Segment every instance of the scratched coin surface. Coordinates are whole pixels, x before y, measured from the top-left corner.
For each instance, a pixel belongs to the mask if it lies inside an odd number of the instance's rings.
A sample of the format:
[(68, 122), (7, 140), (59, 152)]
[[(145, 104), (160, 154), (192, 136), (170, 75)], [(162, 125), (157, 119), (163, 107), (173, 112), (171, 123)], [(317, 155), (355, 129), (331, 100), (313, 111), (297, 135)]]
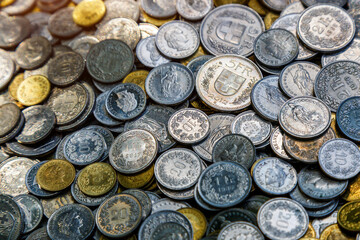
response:
[(171, 60), (167, 58), (162, 55), (157, 48), (155, 42), (155, 36), (150, 36), (146, 38), (141, 40), (137, 45), (136, 49), (136, 53), (137, 57), (141, 63), (148, 67), (152, 67), (153, 68), (169, 62)]
[(22, 231), (24, 222), (22, 218), (23, 218), (23, 214), (22, 214), (20, 209), (16, 202), (9, 196), (1, 193), (0, 198), (0, 207), (2, 211), (0, 211), (0, 217), (2, 226), (5, 227), (0, 233), (0, 237), (4, 239), (18, 239)]
[(24, 216), (24, 226), (23, 233), (28, 233), (34, 230), (40, 223), (42, 219), (43, 215), (43, 209), (41, 204), (39, 200), (35, 197), (31, 195), (27, 194), (23, 194), (15, 197), (13, 199), (18, 205), (20, 208)]

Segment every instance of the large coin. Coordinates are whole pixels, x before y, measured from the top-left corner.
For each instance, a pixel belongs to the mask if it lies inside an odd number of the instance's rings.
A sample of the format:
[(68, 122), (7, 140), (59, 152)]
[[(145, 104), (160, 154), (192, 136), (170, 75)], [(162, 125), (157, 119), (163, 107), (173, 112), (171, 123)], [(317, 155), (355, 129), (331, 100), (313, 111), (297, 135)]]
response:
[(155, 36), (150, 36), (146, 38), (141, 40), (137, 45), (136, 50), (136, 55), (140, 62), (146, 66), (149, 67), (153, 68), (169, 62), (171, 60), (167, 58), (162, 55), (161, 54), (157, 48), (155, 42)]
[(152, 0), (141, 0), (141, 6), (144, 11), (151, 16), (155, 18), (168, 18), (176, 14), (176, 1), (174, 0), (162, 0), (155, 2)]
[(23, 222), (22, 218), (23, 216), (20, 209), (14, 200), (9, 196), (0, 194), (0, 216), (2, 229), (0, 232), (0, 238), (3, 239), (18, 239), (22, 230), (24, 222)]
[(248, 107), (250, 104), (250, 96), (251, 90), (255, 83), (261, 79), (262, 79), (262, 74), (259, 68), (250, 60), (239, 56), (231, 55), (226, 55), (213, 58), (206, 62), (199, 71), (199, 72), (196, 78), (196, 90), (202, 100), (209, 106), (218, 110), (225, 111), (236, 111)]
[(264, 23), (259, 14), (252, 9), (246, 6), (237, 4), (228, 4), (223, 6), (218, 7), (213, 10), (203, 19), (200, 30), (200, 34), (201, 42), (206, 49), (207, 50), (214, 55), (229, 54), (235, 54), (247, 57), (253, 53), (253, 44), (255, 40), (265, 29)]
[(350, 43), (354, 37), (356, 30), (354, 21), (350, 15), (343, 9), (334, 5), (320, 4), (307, 8), (301, 15), (297, 29), (297, 33), (302, 41), (310, 48), (316, 51), (325, 52), (333, 52), (342, 49)]
[(359, 96), (355, 96), (347, 99), (341, 103), (337, 111), (336, 118), (336, 120), (337, 124), (342, 132), (349, 138), (355, 141), (360, 141), (360, 128), (358, 115), (357, 115), (360, 109), (360, 98)]
[(329, 64), (334, 62), (344, 60), (353, 61), (359, 63), (360, 63), (360, 38), (355, 38), (346, 48), (340, 51), (333, 54), (324, 54), (321, 59), (321, 63), (323, 67), (324, 67)]
[(16, 105), (12, 103), (8, 103), (0, 106), (0, 136), (3, 137), (14, 129), (20, 120), (21, 114), (20, 108)]
[(235, 238), (239, 239), (256, 240), (264, 240), (264, 237), (261, 232), (256, 226), (252, 224), (247, 222), (240, 221), (238, 222), (232, 223), (223, 228), (219, 234), (218, 239), (221, 240), (231, 239)]

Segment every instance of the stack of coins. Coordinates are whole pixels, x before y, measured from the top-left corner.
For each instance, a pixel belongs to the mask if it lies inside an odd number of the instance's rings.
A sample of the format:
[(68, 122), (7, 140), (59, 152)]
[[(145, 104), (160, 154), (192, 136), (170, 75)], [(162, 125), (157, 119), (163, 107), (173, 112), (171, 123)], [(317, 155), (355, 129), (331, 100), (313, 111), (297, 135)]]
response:
[(360, 72), (360, 0), (100, 0), (2, 0), (0, 7), (0, 239), (50, 240), (93, 239), (159, 240), (166, 239), (199, 240), (267, 239), (278, 240), (360, 240)]

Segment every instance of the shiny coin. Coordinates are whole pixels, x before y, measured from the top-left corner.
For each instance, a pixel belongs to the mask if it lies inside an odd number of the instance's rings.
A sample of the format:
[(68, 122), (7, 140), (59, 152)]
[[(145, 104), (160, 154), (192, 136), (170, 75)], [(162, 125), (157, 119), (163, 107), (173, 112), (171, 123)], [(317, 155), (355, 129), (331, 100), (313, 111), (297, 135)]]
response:
[(140, 62), (146, 66), (149, 67), (153, 68), (169, 62), (171, 60), (167, 58), (162, 55), (161, 54), (157, 48), (155, 42), (155, 36), (150, 36), (146, 38), (141, 40), (137, 45), (136, 50), (136, 55)]
[[(150, 23), (139, 23), (139, 27), (141, 32), (141, 39), (144, 39), (151, 36), (156, 35), (158, 31), (158, 27)], [(118, 0), (114, 0), (116, 1)]]
[[(138, 200), (134, 197), (130, 195), (126, 194), (118, 194), (108, 199), (101, 204), (97, 211), (96, 216), (96, 225), (102, 234), (108, 237), (124, 237), (128, 235), (135, 230), (140, 223), (142, 216), (142, 208)], [(120, 226), (127, 226), (125, 227), (118, 227)]]
[(289, 163), (279, 159), (269, 157), (271, 158), (265, 158), (257, 162), (252, 172), (254, 180), (257, 186), (263, 191), (268, 194), (275, 195), (284, 195), (292, 191), (296, 187), (297, 183), (297, 173), (295, 168)]
[(205, 169), (201, 175), (199, 181), (199, 193), (201, 197), (204, 201), (212, 206), (221, 208), (230, 207), (238, 204), (246, 198), (250, 191), (252, 183), (250, 175), (248, 171), (241, 165), (236, 163), (230, 162), (219, 162), (212, 165)]
[(213, 7), (213, 1), (211, 0), (203, 0), (196, 2), (190, 2), (185, 0), (181, 0), (176, 2), (176, 9), (179, 14), (186, 19), (193, 21), (200, 20), (207, 15), (207, 14)]
[(285, 9), (288, 4), (288, 1), (286, 0), (262, 0), (262, 2), (265, 6), (274, 11), (279, 12), (280, 12), (284, 9)]
[(176, 2), (175, 0), (165, 1), (159, 1), (155, 5), (153, 1), (149, 0), (141, 0), (141, 6), (144, 11), (151, 16), (155, 18), (168, 18), (176, 14)]
[(51, 239), (65, 240), (70, 238), (76, 240), (87, 239), (92, 232), (95, 226), (95, 221), (94, 216), (92, 212), (88, 207), (78, 204), (71, 204), (62, 207), (52, 214), (52, 215), (49, 219), (47, 227), (47, 231)]
[(36, 180), (40, 187), (46, 190), (51, 191), (59, 191), (64, 189), (71, 185), (75, 178), (75, 169), (73, 165), (67, 161), (63, 160), (51, 160), (46, 163), (40, 166), (36, 174)]
[(281, 240), (285, 239), (290, 240), (294, 240), (298, 239), (303, 236), (306, 232), (308, 227), (309, 221), (309, 217), (304, 208), (300, 204), (293, 200), (286, 198), (275, 198), (266, 202), (260, 209), (257, 215), (258, 219), (258, 223), (259, 227), (265, 236), (271, 239), (277, 240)]
[(104, 2), (100, 0), (84, 0), (79, 3), (74, 9), (72, 15), (74, 22), (80, 26), (85, 27), (90, 27), (94, 25), (100, 21), (104, 16), (106, 12), (106, 8)]
[(331, 122), (331, 114), (330, 110), (325, 103), (318, 99), (310, 96), (300, 97), (293, 98), (287, 101), (282, 107), (280, 111), (279, 118), (279, 122), (282, 129), (288, 134), (298, 138), (312, 138), (320, 135), (326, 131), (329, 127)]
[(63, 8), (55, 12), (49, 19), (48, 25), (48, 29), (50, 33), (58, 37), (66, 38), (70, 38), (73, 37), (78, 34), (82, 31), (82, 28), (75, 23), (72, 16), (74, 8), (66, 7), (68, 8)]
[(142, 190), (136, 189), (128, 189), (122, 192), (124, 194), (128, 194), (133, 196), (138, 200), (141, 205), (142, 209), (142, 218), (144, 219), (150, 215), (152, 209), (152, 205), (151, 200), (147, 194)]
[(8, 104), (1, 105), (0, 108), (0, 135), (1, 137), (4, 136), (10, 132), (15, 128), (19, 121), (21, 116), (21, 112), (18, 106), (12, 103), (6, 103)]
[(340, 7), (345, 5), (347, 1), (348, 0), (301, 0), (301, 1), (304, 5), (308, 7), (316, 4), (321, 3), (326, 4), (326, 3), (340, 6)]
[(251, 92), (251, 100), (252, 104), (255, 109), (262, 117), (271, 121), (277, 121), (281, 106), (289, 99), (280, 91), (279, 84), (279, 77), (274, 75), (271, 76), (268, 76), (257, 82), (254, 86)]
[(134, 63), (134, 58), (133, 54), (131, 50), (124, 42), (118, 40), (112, 39), (114, 40), (108, 40), (102, 41), (94, 45), (90, 50), (87, 56), (86, 62), (86, 66), (91, 76), (98, 81), (104, 83), (111, 83), (119, 81), (123, 78), (130, 72), (133, 67)]
[(347, 47), (340, 51), (332, 54), (323, 54), (321, 59), (321, 63), (323, 67), (331, 63), (338, 61), (345, 60), (352, 61), (356, 62), (360, 64), (360, 56), (359, 58), (360, 52), (360, 39), (358, 38), (354, 38), (354, 39)]
[(195, 80), (199, 71), (205, 62), (206, 62), (212, 58), (214, 57), (211, 55), (203, 55), (198, 57), (197, 57), (192, 60), (186, 65), (193, 73)]
[(284, 145), (284, 134), (280, 127), (276, 127), (272, 132), (270, 138), (270, 144), (271, 148), (276, 155), (282, 159), (291, 160), (291, 158), (287, 153), (285, 150)]
[(165, 187), (174, 190), (182, 190), (190, 187), (194, 185), (197, 181), (200, 175), (202, 170), (201, 161), (199, 157), (192, 151), (182, 148), (176, 148), (169, 150), (159, 156), (155, 164), (155, 176), (158, 182)]
[(199, 38), (198, 33), (195, 28), (188, 23), (181, 21), (172, 21), (161, 26), (156, 36), (156, 45), (159, 51), (167, 57), (175, 59), (182, 59), (191, 56), (198, 49), (200, 42)]
[(157, 226), (151, 236), (150, 235), (150, 240), (154, 240), (166, 238), (170, 236), (176, 236), (184, 240), (188, 240), (192, 239), (189, 235), (188, 231), (179, 223), (173, 222), (168, 222)]
[(27, 78), (21, 83), (20, 83), (19, 87), (17, 91), (17, 96), (20, 103), (25, 106), (30, 106), (38, 104), (42, 102), (46, 99), (50, 92), (51, 85), (49, 81), (46, 77), (39, 75), (35, 75)]
[(96, 100), (96, 104), (94, 109), (93, 114), (96, 120), (102, 124), (103, 124), (110, 127), (117, 126), (121, 124), (121, 122), (117, 120), (112, 118), (109, 114), (106, 109), (105, 103), (108, 92), (105, 92), (97, 96)]
[[(350, 15), (343, 9), (334, 5), (320, 4), (307, 8), (301, 15), (297, 29), (297, 33), (302, 41), (311, 49), (322, 52), (333, 52), (342, 49), (350, 43), (354, 37), (356, 29), (354, 21)], [(326, 22), (322, 21), (326, 17)], [(342, 31), (345, 27), (347, 31)]]
[(145, 82), (147, 75), (148, 77), (149, 71), (145, 70), (137, 70), (132, 72), (125, 77), (122, 82), (125, 83), (133, 83), (141, 87), (144, 91), (146, 95), (147, 100), (148, 98), (148, 96), (145, 91)]
[(101, 159), (99, 160), (101, 161), (105, 160), (109, 155), (110, 148), (114, 141), (114, 137), (112, 133), (107, 129), (101, 126), (97, 125), (90, 125), (84, 128), (85, 129), (92, 130), (96, 131), (101, 134), (104, 138), (106, 144), (104, 153)]
[(196, 78), (196, 90), (202, 100), (209, 106), (218, 110), (225, 111), (234, 111), (244, 109), (250, 105), (250, 96), (251, 90), (255, 83), (261, 79), (262, 79), (262, 74), (259, 68), (250, 60), (239, 56), (231, 55), (227, 55), (225, 56), (215, 57), (205, 63), (200, 70)]
[(223, 228), (219, 234), (218, 239), (221, 240), (229, 239), (234, 238), (239, 238), (243, 239), (245, 238), (249, 240), (263, 240), (265, 239), (261, 232), (256, 226), (252, 224), (247, 222), (240, 221), (238, 222), (232, 223)]
[[(0, 62), (1, 66), (0, 83), (0, 89), (3, 89), (10, 81), (13, 75), (15, 69), (15, 65), (14, 62), (10, 56), (4, 51), (0, 51)], [(14, 81), (15, 80), (11, 81), (14, 82)]]
[(281, 11), (280, 16), (280, 17), (291, 14), (296, 13), (302, 13), (305, 9), (305, 8), (301, 2), (302, 1), (294, 1), (288, 5)]
[(176, 201), (166, 198), (162, 198), (154, 204), (152, 206), (152, 214), (156, 213), (157, 212), (168, 210), (177, 211), (183, 208), (187, 208), (191, 206), (188, 203), (184, 202)]
[(341, 207), (341, 209), (339, 210), (337, 219), (340, 226), (349, 231), (353, 231), (356, 232), (360, 231), (360, 222), (358, 218), (357, 217), (359, 213), (360, 209), (360, 201), (354, 201), (348, 203)]
[(336, 239), (348, 240), (352, 240), (356, 239), (352, 236), (350, 236), (340, 229), (339, 225), (335, 223), (335, 224), (330, 225), (323, 229), (323, 230), (321, 233), (320, 240), (327, 240)]
[(298, 186), (289, 194), (291, 198), (301, 204), (301, 205), (309, 210), (310, 209), (314, 209), (315, 212), (317, 210), (315, 209), (320, 209), (334, 204), (338, 200), (321, 201), (314, 199), (311, 198), (302, 193)]
[[(18, 100), (17, 95), (17, 90), (20, 84), (20, 83), (24, 81), (24, 73), (19, 73), (13, 78), (8, 87), (8, 91), (12, 98), (16, 100)], [(1, 59), (1, 55), (0, 53), (0, 57)], [(0, 81), (1, 83), (1, 79)]]
[(347, 201), (355, 201), (360, 200), (360, 175), (359, 175), (356, 177), (350, 182), (348, 187), (344, 194), (342, 196), (343, 199)]
[(111, 1), (106, 1), (104, 2), (106, 9), (106, 13), (105, 15), (99, 24), (100, 25), (104, 24), (109, 21), (115, 18), (126, 18), (131, 19), (135, 21), (138, 21), (140, 13), (139, 5), (138, 3), (131, 0), (109, 0)]
[(360, 141), (360, 135), (359, 126), (357, 123), (358, 120), (357, 115), (360, 109), (360, 97), (356, 96), (354, 97), (348, 98), (340, 104), (340, 105), (337, 111), (336, 120), (337, 124), (342, 132), (349, 138), (355, 141)]
[(31, 31), (31, 26), (29, 20), (24, 17), (19, 16), (17, 17), (9, 17), (2, 15), (0, 17), (1, 24), (0, 27), (0, 35), (3, 36), (0, 40), (0, 47), (3, 48), (9, 48), (17, 46), (17, 45), (30, 35)]
[(73, 204), (75, 203), (75, 201), (71, 195), (71, 191), (67, 191), (55, 197), (51, 198), (42, 198), (41, 201), (44, 211), (44, 215), (48, 218), (50, 218), (53, 213), (60, 208), (61, 208), (66, 205)]
[(129, 120), (134, 118), (141, 114), (145, 110), (146, 104), (146, 96), (144, 90), (136, 84), (130, 83), (124, 83), (120, 84), (109, 91), (108, 95), (106, 97), (105, 104), (107, 112), (114, 118), (118, 120)]
[(130, 174), (137, 173), (145, 169), (152, 163), (156, 156), (158, 152), (158, 144), (157, 140), (154, 135), (147, 131), (139, 129), (133, 129), (135, 130), (130, 130), (123, 133), (116, 138), (110, 149), (109, 157), (111, 165), (119, 172), (125, 174)]
[(333, 178), (340, 180), (344, 180), (349, 179), (356, 176), (360, 171), (360, 167), (357, 163), (360, 158), (360, 151), (358, 146), (354, 143), (346, 139), (337, 138), (328, 141), (323, 144), (319, 151), (319, 163), (322, 170), (328, 175)]
[(3, 229), (0, 233), (0, 237), (4, 239), (18, 239), (22, 230), (23, 226), (24, 223), (22, 219), (23, 215), (19, 207), (16, 203), (10, 196), (0, 194), (0, 210), (1, 208), (0, 214), (1, 224), (3, 228)]
[[(247, 57), (253, 53), (253, 47), (254, 41), (265, 29), (264, 23), (259, 14), (252, 9), (246, 6), (237, 4), (227, 4), (225, 5), (214, 9), (203, 19), (200, 30), (200, 34), (201, 42), (205, 48), (207, 50), (214, 55), (229, 54), (234, 54)], [(246, 16), (246, 18), (240, 18), (237, 16)]]
[(204, 235), (206, 231), (207, 225), (207, 221), (203, 213), (199, 210), (195, 208), (182, 208), (177, 211), (181, 213), (188, 218), (192, 226), (192, 227), (194, 234), (192, 239), (197, 240), (201, 239)]
[(120, 174), (122, 173), (117, 173), (117, 178), (119, 182), (121, 185), (122, 186), (126, 188), (142, 188), (148, 184), (153, 179), (154, 173), (154, 165), (153, 163), (150, 167), (143, 171), (135, 174), (130, 175)]

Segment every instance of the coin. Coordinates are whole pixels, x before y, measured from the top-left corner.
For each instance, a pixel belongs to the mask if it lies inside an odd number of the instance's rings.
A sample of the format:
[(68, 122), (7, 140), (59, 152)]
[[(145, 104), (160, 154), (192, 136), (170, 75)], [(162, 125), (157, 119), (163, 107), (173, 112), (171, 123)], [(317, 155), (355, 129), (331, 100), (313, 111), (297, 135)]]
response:
[(164, 24), (170, 21), (174, 20), (178, 17), (177, 14), (174, 15), (168, 18), (161, 19), (157, 18), (155, 18), (149, 15), (141, 8), (140, 11), (140, 20), (146, 23), (149, 23), (154, 25), (158, 27), (159, 27)]
[(69, 41), (69, 46), (76, 52), (80, 54), (83, 58), (84, 59), (86, 59), (87, 54), (92, 46), (100, 41), (96, 38), (97, 37), (87, 35), (77, 38), (73, 39), (70, 43)]
[(359, 182), (360, 184), (360, 176), (358, 176), (351, 180), (348, 187), (342, 196), (343, 199), (347, 201), (355, 201), (360, 200), (360, 190), (359, 186), (360, 188)]
[(131, 50), (124, 42), (118, 40), (112, 39), (108, 39), (100, 42), (94, 45), (90, 50), (87, 56), (86, 61), (86, 66), (91, 76), (98, 81), (104, 83), (111, 83), (116, 82), (120, 80), (128, 74), (131, 70), (133, 66), (134, 62), (134, 58), (133, 54)]
[(164, 18), (168, 18), (176, 14), (176, 2), (175, 0), (165, 1), (160, 1), (155, 4), (152, 1), (148, 0), (141, 0), (141, 7), (146, 13), (155, 18), (160, 18), (160, 19)]
[(343, 206), (342, 206), (338, 213), (337, 219), (340, 226), (345, 229), (349, 231), (358, 232), (360, 229), (360, 223), (358, 218), (357, 218), (360, 208), (360, 201), (355, 201), (347, 203)]
[(73, 20), (72, 16), (74, 8), (69, 7), (60, 9), (50, 16), (48, 24), (48, 29), (50, 33), (58, 37), (65, 38), (69, 38), (73, 37), (78, 34), (82, 31), (82, 28), (76, 24)]
[(151, 200), (147, 194), (143, 191), (138, 189), (128, 189), (122, 192), (124, 194), (128, 194), (134, 196), (139, 202), (142, 208), (142, 218), (144, 219), (149, 216), (152, 210), (152, 205)]
[(191, 206), (188, 203), (180, 201), (175, 201), (167, 198), (163, 198), (161, 199), (152, 205), (152, 214), (156, 213), (157, 212), (168, 210), (177, 211), (183, 208), (187, 208)]
[(329, 240), (333, 238), (334, 239), (350, 240), (354, 240), (355, 238), (353, 237), (348, 235), (341, 230), (338, 224), (332, 224), (324, 229), (321, 234), (320, 239), (321, 240)]
[(340, 7), (345, 5), (347, 1), (348, 0), (301, 0), (301, 1), (305, 6), (309, 7), (316, 4), (323, 3), (324, 5), (324, 3), (336, 5), (340, 6)]
[[(14, 77), (13, 78), (10, 83), (8, 87), (8, 91), (12, 98), (16, 100), (18, 100), (17, 95), (17, 90), (20, 84), (20, 83), (24, 81), (24, 75), (23, 73), (19, 73)], [(0, 57), (1, 59), (1, 55), (0, 53)]]
[(38, 104), (44, 101), (47, 97), (49, 95), (51, 86), (50, 83), (46, 77), (39, 75), (35, 75), (27, 78), (22, 82), (20, 84), (17, 91), (17, 95), (19, 102), (25, 106), (30, 106)]
[(293, 200), (286, 198), (275, 198), (266, 202), (260, 209), (257, 215), (258, 219), (258, 224), (260, 229), (266, 237), (276, 240), (283, 240), (281, 239), (293, 240), (298, 239), (303, 236), (306, 232), (308, 227), (309, 221), (309, 217), (304, 208), (300, 204)]
[(186, 229), (181, 224), (174, 222), (168, 222), (157, 226), (152, 234), (149, 239), (152, 240), (161, 239), (165, 238), (169, 236), (176, 236), (180, 238), (185, 240), (189, 240), (192, 239)]
[(50, 191), (59, 191), (64, 189), (71, 185), (75, 178), (75, 169), (73, 165), (67, 161), (63, 160), (51, 160), (46, 163), (40, 166), (36, 174), (36, 180), (42, 189)]
[(27, 236), (26, 240), (51, 240), (47, 233), (47, 229), (46, 228), (48, 227), (44, 226), (46, 227), (37, 228), (39, 229), (33, 231), (32, 233)]
[(287, 153), (285, 150), (284, 145), (284, 134), (280, 127), (276, 127), (272, 132), (270, 138), (270, 144), (271, 148), (276, 155), (282, 159), (291, 160), (291, 158)]
[(41, 201), (44, 211), (44, 215), (48, 218), (50, 218), (53, 213), (60, 208), (64, 207), (63, 206), (75, 203), (75, 201), (71, 195), (70, 191), (66, 191), (59, 195), (52, 198), (42, 198)]
[(0, 47), (3, 48), (8, 48), (15, 47), (26, 38), (30, 35), (31, 31), (31, 29), (29, 20), (24, 17), (20, 16), (14, 17), (8, 17), (4, 15), (1, 15), (0, 18), (1, 23), (0, 28), (0, 32), (1, 36), (3, 36), (0, 40)]
[(72, 12), (73, 21), (80, 26), (85, 27), (90, 27), (94, 25), (100, 21), (104, 16), (106, 12), (106, 8), (104, 2), (99, 0), (88, 0), (84, 1), (81, 1), (74, 9), (73, 14)]
[(204, 64), (206, 62), (212, 58), (214, 57), (211, 55), (204, 55), (195, 58), (190, 61), (186, 66), (192, 71), (195, 78), (196, 80), (196, 77), (199, 71)]
[(103, 156), (101, 157), (100, 161), (104, 161), (109, 155), (110, 148), (114, 141), (114, 137), (110, 130), (107, 129), (107, 128), (97, 125), (90, 125), (84, 128), (85, 129), (92, 130), (96, 131), (101, 134), (104, 138), (106, 144)]
[[(4, 51), (0, 51), (0, 62), (1, 66), (0, 83), (0, 89), (3, 89), (10, 81), (13, 75), (15, 69), (15, 65), (14, 62), (8, 54)], [(14, 81), (13, 79), (12, 83)]]
[(143, 70), (137, 70), (130, 73), (124, 78), (122, 82), (125, 83), (133, 83), (141, 87), (144, 92), (145, 92), (147, 100), (148, 98), (148, 96), (145, 91), (145, 82), (146, 78), (149, 73), (149, 71)]
[(317, 209), (321, 209), (326, 207), (329, 206), (334, 205), (335, 202), (337, 202), (337, 199), (334, 199), (326, 201), (320, 201), (309, 197), (302, 193), (298, 186), (296, 186), (296, 188), (289, 194), (291, 198), (299, 203), (308, 210), (311, 210), (316, 211)]
[(329, 215), (337, 208), (339, 201), (340, 200), (336, 199), (331, 204), (325, 207), (317, 209), (308, 209), (307, 212), (309, 216), (310, 217), (317, 218), (321, 217), (325, 217), (325, 216)]
[(337, 223), (337, 212), (339, 211), (334, 211), (331, 215), (325, 218), (319, 219), (314, 219), (312, 222), (312, 224), (316, 233), (316, 238), (320, 238), (321, 233), (324, 232), (324, 229), (333, 224)]
[(95, 107), (93, 113), (94, 116), (96, 120), (102, 124), (103, 124), (110, 127), (113, 126), (117, 126), (121, 124), (121, 122), (112, 118), (108, 113), (106, 110), (105, 102), (108, 92), (106, 92), (97, 96), (96, 101)]
[(1, 118), (0, 125), (0, 136), (2, 137), (4, 136), (10, 132), (15, 128), (19, 121), (21, 116), (21, 112), (18, 106), (12, 103), (6, 103), (8, 104), (1, 105), (0, 108), (0, 120)]
[[(214, 55), (229, 54), (234, 54), (246, 57), (251, 55), (253, 52), (253, 44), (255, 39), (266, 29), (263, 21), (257, 12), (247, 6), (236, 4), (227, 4), (216, 8), (209, 13), (203, 20), (200, 29), (200, 36), (201, 42), (205, 49)], [(238, 16), (246, 16), (245, 18)]]
[(286, 0), (262, 0), (261, 2), (268, 8), (272, 10), (277, 12), (281, 12), (284, 8), (285, 9), (288, 4), (288, 1)]
[(253, 240), (263, 240), (265, 239), (261, 232), (256, 226), (252, 224), (247, 222), (240, 221), (238, 222), (232, 223), (223, 228), (219, 234), (218, 238), (219, 240), (223, 240), (231, 238), (242, 238), (246, 237), (246, 239)]
[[(27, 14), (25, 17), (30, 21), (32, 33), (31, 34), (32, 37), (37, 36), (41, 36), (45, 38), (52, 44), (56, 44), (59, 40), (59, 39), (51, 35), (48, 29), (48, 21), (51, 15), (51, 14), (43, 12), (34, 12)], [(26, 2), (30, 2), (32, 1), (28, 1)], [(20, 1), (15, 1), (18, 2)]]
[[(99, 230), (103, 234), (108, 237), (124, 237), (128, 235), (136, 229), (140, 223), (142, 216), (142, 208), (138, 200), (134, 197), (130, 195), (126, 194), (118, 194), (106, 200), (101, 204), (96, 213), (96, 225)], [(118, 227), (123, 226), (125, 227)]]
[(155, 42), (155, 36), (150, 36), (146, 38), (141, 40), (137, 45), (136, 49), (136, 53), (137, 57), (141, 63), (148, 67), (152, 67), (153, 68), (169, 62), (171, 60), (167, 58), (162, 55), (161, 54), (157, 48)]
[(360, 137), (358, 128), (356, 115), (359, 110), (359, 105), (360, 97), (356, 96), (348, 98), (341, 103), (337, 111), (336, 118), (337, 125), (340, 129), (342, 133), (343, 133), (349, 138), (355, 141), (360, 141)]
[(176, 2), (176, 9), (179, 14), (186, 19), (193, 21), (200, 20), (207, 15), (209, 11), (213, 8), (213, 1), (211, 0), (203, 0), (196, 2), (189, 2), (185, 0), (181, 0)]
[[(351, 42), (354, 37), (356, 29), (354, 21), (348, 13), (343, 9), (334, 5), (323, 4), (319, 4), (307, 8), (301, 15), (297, 28), (297, 33), (302, 42), (308, 47), (313, 50), (321, 52), (333, 52), (341, 49), (347, 46)], [(349, 29), (345, 32), (341, 30), (344, 28)], [(326, 22), (322, 21), (325, 16)]]
[(140, 13), (139, 5), (138, 3), (131, 0), (112, 0), (108, 1), (105, 1), (106, 13), (105, 15), (99, 24), (99, 25), (103, 25), (104, 24), (110, 20), (117, 18), (126, 18), (131, 19), (135, 21), (138, 21)]
[(302, 13), (305, 9), (305, 8), (301, 2), (302, 1), (296, 1), (292, 3), (291, 3), (288, 5), (281, 11), (280, 16), (280, 17), (291, 14), (296, 13)]
[(154, 175), (154, 165), (153, 163), (150, 167), (143, 171), (132, 175), (126, 175), (119, 173), (117, 173), (117, 178), (119, 182), (123, 187), (128, 188), (139, 188), (143, 187), (150, 182)]
[(23, 222), (21, 210), (14, 200), (9, 196), (0, 194), (0, 207), (1, 209), (0, 214), (1, 224), (3, 227), (3, 229), (0, 234), (0, 237), (4, 239), (18, 239), (22, 230), (24, 222)]
[(321, 59), (321, 63), (324, 68), (328, 64), (343, 60), (353, 61), (359, 63), (360, 63), (360, 56), (359, 58), (360, 50), (360, 39), (358, 38), (354, 38), (353, 40), (347, 47), (340, 51), (332, 54), (323, 54)]
[(192, 239), (197, 240), (201, 239), (204, 235), (206, 231), (207, 225), (207, 221), (203, 213), (199, 210), (195, 208), (183, 208), (176, 211), (178, 211), (179, 212), (189, 219), (190, 223), (191, 223), (194, 234)]

